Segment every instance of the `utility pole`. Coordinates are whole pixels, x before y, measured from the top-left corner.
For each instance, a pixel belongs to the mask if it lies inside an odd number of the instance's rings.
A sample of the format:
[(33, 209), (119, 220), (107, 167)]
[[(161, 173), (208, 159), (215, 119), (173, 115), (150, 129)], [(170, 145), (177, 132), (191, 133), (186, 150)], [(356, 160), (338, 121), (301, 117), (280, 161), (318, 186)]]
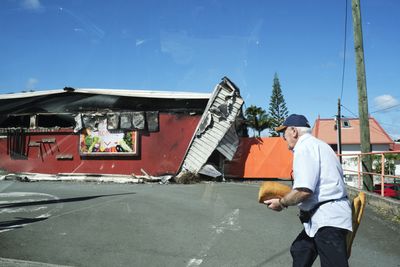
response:
[(341, 137), (341, 110), (340, 97), (338, 100), (338, 107), (337, 122), (336, 126), (337, 124), (337, 152), (339, 156), (339, 160), (341, 164), (342, 162), (342, 158), (341, 153), (342, 155)]
[[(361, 20), (360, 0), (352, 0), (352, 11), (353, 21), (354, 39), (355, 53), (357, 76), (358, 99), (360, 130), (361, 152), (366, 153), (371, 152), (370, 135), (369, 126), (368, 105), (365, 68), (363, 44), (363, 40)], [(372, 172), (372, 159), (371, 155), (362, 157), (362, 171), (370, 173)], [(363, 181), (364, 189), (372, 192), (373, 184), (373, 179), (371, 174), (363, 174)]]

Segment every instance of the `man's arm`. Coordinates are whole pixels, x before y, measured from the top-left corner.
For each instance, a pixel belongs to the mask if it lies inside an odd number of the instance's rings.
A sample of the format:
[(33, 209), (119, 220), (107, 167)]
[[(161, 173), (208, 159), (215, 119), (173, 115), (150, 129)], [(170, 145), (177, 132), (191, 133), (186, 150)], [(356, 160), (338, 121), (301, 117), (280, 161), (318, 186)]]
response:
[(294, 189), (282, 198), (280, 199), (277, 198), (264, 201), (264, 205), (265, 204), (271, 209), (276, 211), (280, 211), (284, 208), (287, 208), (288, 206), (292, 206), (296, 205), (305, 200), (311, 196), (312, 192), (310, 189), (306, 188), (297, 188), (295, 189)]

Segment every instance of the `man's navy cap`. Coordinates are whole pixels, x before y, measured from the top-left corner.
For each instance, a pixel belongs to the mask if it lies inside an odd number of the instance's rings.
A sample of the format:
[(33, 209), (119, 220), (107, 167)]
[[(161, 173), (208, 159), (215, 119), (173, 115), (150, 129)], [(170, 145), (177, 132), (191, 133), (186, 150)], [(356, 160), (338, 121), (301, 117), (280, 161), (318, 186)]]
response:
[(291, 114), (291, 115), (287, 117), (281, 126), (275, 128), (275, 131), (280, 132), (284, 131), (287, 127), (306, 127), (311, 128), (309, 123), (305, 116), (296, 114)]

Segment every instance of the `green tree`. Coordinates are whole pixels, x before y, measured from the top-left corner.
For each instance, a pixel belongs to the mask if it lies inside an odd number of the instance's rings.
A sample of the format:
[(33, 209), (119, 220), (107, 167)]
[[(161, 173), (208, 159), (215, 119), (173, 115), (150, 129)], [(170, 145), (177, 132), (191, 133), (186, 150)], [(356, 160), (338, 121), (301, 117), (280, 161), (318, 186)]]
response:
[(246, 123), (249, 128), (253, 129), (254, 133), (253, 137), (254, 136), (260, 136), (262, 131), (270, 127), (270, 122), (271, 122), (269, 117), (265, 110), (264, 110), (260, 107), (254, 106), (256, 105), (252, 105), (245, 110)]
[(285, 119), (288, 115), (288, 111), (286, 105), (282, 92), (279, 80), (277, 73), (275, 73), (273, 83), (272, 96), (271, 94), (269, 109), (269, 116), (271, 121), (270, 130), (270, 135), (273, 136), (279, 136), (279, 132), (278, 134), (273, 128), (277, 127), (282, 124)]
[[(387, 154), (385, 155), (384, 168), (384, 174), (391, 175), (395, 175), (396, 166), (395, 162), (399, 160), (400, 160), (400, 155), (398, 154)], [(373, 171), (376, 173), (380, 173), (382, 172), (382, 168), (381, 159), (382, 159), (381, 155), (374, 155), (373, 158)]]

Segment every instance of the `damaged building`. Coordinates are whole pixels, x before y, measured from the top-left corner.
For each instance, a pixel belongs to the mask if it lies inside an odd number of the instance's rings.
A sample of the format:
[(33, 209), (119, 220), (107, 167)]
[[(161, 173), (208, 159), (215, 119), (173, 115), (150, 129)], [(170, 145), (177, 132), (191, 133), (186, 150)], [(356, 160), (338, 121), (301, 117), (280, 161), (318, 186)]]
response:
[(238, 89), (228, 78), (224, 77), (211, 94), (207, 93), (195, 93), (125, 90), (67, 88), (55, 90), (5, 94), (0, 95), (0, 168), (10, 172), (56, 174), (64, 173), (140, 175), (145, 173), (152, 176), (175, 175), (186, 173), (203, 173), (214, 177), (223, 173), (223, 162), (232, 159), (239, 144), (239, 137), (247, 133), (242, 118), (242, 108), (243, 102)]

